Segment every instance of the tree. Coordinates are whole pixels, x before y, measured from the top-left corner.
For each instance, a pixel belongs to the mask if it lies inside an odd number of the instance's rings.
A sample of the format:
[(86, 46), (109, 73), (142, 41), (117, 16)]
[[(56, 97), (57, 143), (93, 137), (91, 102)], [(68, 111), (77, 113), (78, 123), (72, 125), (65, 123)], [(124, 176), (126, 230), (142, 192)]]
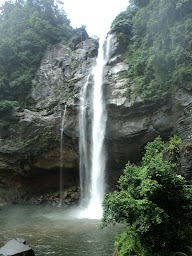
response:
[(127, 10), (120, 13), (114, 20), (111, 25), (111, 32), (113, 33), (115, 32), (118, 38), (118, 39), (122, 46), (121, 48), (124, 49), (126, 49), (130, 42), (130, 40), (132, 36), (132, 18), (134, 15), (134, 8), (129, 8), (129, 6)]
[(55, 4), (53, 0), (20, 0), (13, 2), (7, 0), (1, 8), (0, 17), (0, 115), (0, 128), (9, 122), (7, 112), (11, 113), (12, 109), (16, 106), (20, 105), (24, 106), (26, 97), (30, 90), (32, 82), (44, 53), (48, 46), (58, 43), (68, 44), (73, 35), (75, 30), (70, 26), (70, 22), (63, 9), (61, 12)]
[(128, 163), (125, 168), (124, 173), (119, 180), (118, 190), (106, 195), (103, 203), (104, 209), (104, 213), (102, 222), (104, 226), (110, 223), (123, 223), (127, 226), (124, 232), (117, 239), (115, 245), (117, 247), (119, 256), (137, 255), (138, 256), (162, 256), (179, 255), (178, 252), (186, 252), (187, 248), (191, 245), (192, 225), (192, 191), (190, 187), (185, 186), (185, 181), (183, 177), (177, 174), (179, 165), (170, 160), (166, 160), (168, 154), (173, 161), (177, 146), (181, 140), (174, 136), (168, 144), (164, 143), (159, 136), (154, 141), (147, 144), (145, 148), (145, 154), (142, 160), (142, 165), (138, 166)]
[(112, 31), (115, 31), (121, 42), (123, 37), (124, 42), (123, 49), (123, 55), (125, 60), (129, 65), (127, 76), (133, 80), (135, 85), (135, 91), (140, 93), (144, 98), (148, 98), (156, 96), (163, 97), (174, 89), (177, 88), (183, 84), (188, 84), (192, 79), (192, 68), (191, 64), (192, 58), (192, 9), (191, 0), (163, 0), (159, 1), (153, 0), (132, 0), (129, 8), (122, 14), (116, 17), (116, 18), (112, 24)]
[(67, 44), (74, 34), (74, 30), (70, 25), (70, 21), (67, 17), (64, 11), (60, 11), (57, 6), (55, 6), (53, 0), (29, 0), (27, 1), (5, 2), (1, 9), (0, 18), (0, 91), (1, 89), (0, 98), (2, 100), (6, 100), (23, 101), (30, 90), (31, 82), (34, 77), (46, 48), (50, 45), (62, 42), (62, 43)]
[(130, 4), (134, 5), (140, 8), (143, 7), (144, 7), (149, 4), (150, 0), (130, 0)]

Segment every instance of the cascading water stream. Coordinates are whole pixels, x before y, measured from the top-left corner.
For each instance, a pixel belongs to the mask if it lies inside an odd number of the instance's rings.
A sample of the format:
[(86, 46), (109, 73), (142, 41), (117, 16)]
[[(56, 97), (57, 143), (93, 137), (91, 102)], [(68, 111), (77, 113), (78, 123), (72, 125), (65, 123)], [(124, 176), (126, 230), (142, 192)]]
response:
[(67, 104), (65, 104), (65, 106), (62, 117), (61, 121), (60, 134), (60, 199), (58, 207), (59, 206), (63, 205), (62, 204), (62, 200), (63, 188), (63, 137), (64, 129), (65, 121), (67, 106)]
[[(109, 52), (109, 48), (111, 36), (109, 36), (106, 41), (105, 54), (104, 53), (103, 44), (104, 46), (104, 40), (101, 40), (98, 54), (97, 63), (92, 72), (91, 75), (93, 75), (94, 82), (93, 93), (93, 114), (92, 125), (91, 156), (91, 167), (88, 160), (86, 164), (86, 158), (83, 159), (84, 166), (84, 170), (80, 172), (81, 178), (85, 183), (88, 182), (90, 183), (82, 188), (86, 194), (83, 199), (86, 198), (87, 203), (87, 208), (83, 211), (82, 216), (89, 218), (97, 219), (102, 217), (102, 211), (103, 213), (102, 205), (105, 189), (105, 169), (106, 161), (104, 145), (106, 122), (107, 118), (106, 113), (105, 103), (103, 97), (103, 69), (108, 59)], [(81, 94), (82, 98), (81, 103), (85, 104), (81, 105), (80, 120), (86, 123), (85, 114), (83, 116), (82, 111), (84, 105), (85, 105), (86, 98), (85, 96), (83, 100), (83, 93)], [(85, 126), (82, 132), (82, 126), (80, 126), (80, 134), (81, 140), (86, 139), (82, 133), (86, 131)], [(83, 90), (86, 94), (87, 87), (89, 78), (88, 78)], [(87, 144), (84, 144), (86, 149), (87, 152)], [(80, 146), (80, 153), (81, 151), (83, 146)]]
[(87, 111), (88, 105), (87, 101), (88, 99), (87, 92), (90, 75), (87, 78), (85, 85), (83, 86), (80, 95), (80, 103), (79, 122), (79, 126), (80, 134), (79, 141), (80, 161), (80, 179), (81, 199), (82, 206), (88, 200), (89, 188), (89, 167), (90, 169), (89, 160), (88, 149), (88, 145), (87, 132), (88, 134), (87, 127)]

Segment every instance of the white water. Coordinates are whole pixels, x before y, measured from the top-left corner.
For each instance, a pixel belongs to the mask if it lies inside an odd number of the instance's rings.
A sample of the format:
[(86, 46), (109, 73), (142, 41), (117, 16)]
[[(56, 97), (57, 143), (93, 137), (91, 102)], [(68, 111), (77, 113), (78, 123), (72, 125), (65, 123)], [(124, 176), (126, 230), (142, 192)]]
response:
[[(98, 54), (97, 63), (92, 72), (94, 78), (93, 99), (93, 116), (92, 125), (91, 156), (91, 168), (89, 168), (89, 164), (84, 162), (84, 164), (88, 169), (83, 179), (85, 179), (85, 182), (89, 182), (88, 188), (90, 189), (84, 197), (88, 202), (87, 208), (82, 212), (81, 211), (81, 216), (86, 218), (99, 219), (102, 217), (103, 210), (102, 207), (102, 202), (104, 197), (105, 189), (105, 168), (106, 164), (105, 149), (104, 144), (106, 123), (107, 117), (106, 113), (105, 102), (103, 98), (103, 69), (106, 62), (108, 58), (109, 52), (109, 48), (111, 36), (108, 36), (106, 44), (106, 48), (105, 55), (103, 48), (104, 40), (101, 40)], [(86, 91), (87, 89), (88, 79), (83, 90)], [(80, 115), (81, 118), (85, 118), (85, 115)], [(85, 101), (82, 100), (81, 103)], [(86, 122), (86, 119), (83, 120)], [(83, 107), (81, 104), (81, 108)]]
[(65, 104), (65, 106), (62, 117), (61, 121), (60, 136), (60, 199), (59, 206), (63, 205), (62, 204), (62, 200), (63, 188), (63, 142), (64, 144), (63, 140), (63, 136), (65, 121), (67, 106), (67, 104)]
[(87, 123), (88, 99), (87, 92), (90, 75), (87, 78), (85, 85), (83, 86), (80, 95), (80, 102), (79, 123), (79, 129), (80, 133), (79, 140), (80, 162), (80, 179), (81, 199), (81, 204), (84, 205), (88, 200), (89, 196), (89, 172), (90, 168), (89, 159), (88, 142), (87, 133), (88, 135), (87, 127)]

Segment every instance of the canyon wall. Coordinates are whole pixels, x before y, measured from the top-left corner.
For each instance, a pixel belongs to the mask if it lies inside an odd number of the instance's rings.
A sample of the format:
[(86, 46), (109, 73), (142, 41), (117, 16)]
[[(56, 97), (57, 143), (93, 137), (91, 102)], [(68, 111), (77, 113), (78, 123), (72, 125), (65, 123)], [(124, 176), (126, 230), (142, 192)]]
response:
[[(60, 149), (60, 133), (61, 121), (65, 106), (67, 107), (64, 127), (63, 158), (64, 186), (68, 188), (79, 185), (79, 152), (78, 148), (79, 134), (79, 121), (78, 117), (80, 97), (80, 92), (95, 64), (98, 51), (98, 39), (87, 39), (77, 44), (74, 49), (58, 44), (46, 51), (35, 78), (32, 82), (32, 88), (23, 107), (15, 108), (9, 119), (10, 126), (0, 129), (0, 195), (7, 191), (31, 193), (44, 193), (48, 191), (55, 191), (59, 189)], [(115, 35), (112, 36), (110, 58), (104, 70), (104, 94), (107, 110), (106, 146), (107, 156), (107, 177), (109, 184), (115, 184), (125, 164), (129, 161), (137, 163), (141, 160), (145, 144), (159, 135), (166, 140), (173, 134), (177, 134), (182, 138), (183, 142), (180, 148), (181, 172), (190, 182), (192, 178), (192, 145), (191, 141), (192, 135), (192, 84), (182, 84), (179, 89), (174, 91), (163, 99), (155, 97), (147, 100), (142, 98), (138, 93), (133, 82), (126, 76), (129, 65), (124, 63), (121, 53), (121, 48)], [(90, 81), (88, 88), (91, 102), (92, 84)], [(91, 110), (88, 117), (88, 123), (91, 118)]]

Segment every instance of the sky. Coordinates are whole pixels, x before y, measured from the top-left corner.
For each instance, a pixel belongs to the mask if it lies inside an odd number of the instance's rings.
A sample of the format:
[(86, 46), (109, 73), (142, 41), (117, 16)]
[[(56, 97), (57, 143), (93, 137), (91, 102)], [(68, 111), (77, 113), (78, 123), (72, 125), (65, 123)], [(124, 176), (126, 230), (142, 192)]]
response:
[[(126, 10), (127, 6), (128, 6), (129, 0), (58, 0), (58, 2), (64, 2), (63, 6), (68, 18), (71, 20), (71, 26), (75, 28), (80, 27), (85, 24), (89, 36), (96, 36), (100, 37), (106, 35), (109, 30), (110, 30), (110, 26), (115, 17), (122, 11)], [(0, 6), (2, 3), (6, 0), (0, 0)]]
[(71, 21), (71, 26), (75, 28), (85, 24), (89, 36), (95, 36), (93, 35), (99, 36), (106, 35), (110, 28), (111, 23), (118, 14), (122, 11), (126, 10), (127, 7), (129, 2), (128, 0), (62, 0), (64, 3), (63, 7), (68, 17)]

